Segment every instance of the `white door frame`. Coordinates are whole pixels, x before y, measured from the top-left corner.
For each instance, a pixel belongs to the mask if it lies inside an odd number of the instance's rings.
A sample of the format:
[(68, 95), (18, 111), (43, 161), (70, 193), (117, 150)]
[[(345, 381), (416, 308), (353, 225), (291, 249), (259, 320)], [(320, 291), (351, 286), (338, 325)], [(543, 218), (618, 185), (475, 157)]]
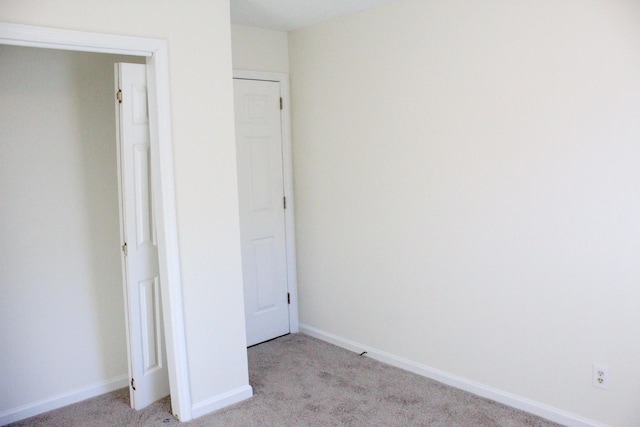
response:
[(146, 57), (151, 147), (152, 185), (154, 193), (154, 204), (153, 209), (156, 221), (165, 337), (173, 413), (183, 422), (192, 419), (185, 334), (175, 198), (173, 157), (169, 100), (168, 46), (166, 40), (66, 30), (0, 22), (0, 44), (19, 46), (138, 56)]
[(287, 201), (287, 207), (285, 211), (285, 222), (287, 270), (287, 278), (290, 297), (289, 312), (289, 324), (291, 333), (299, 333), (297, 285), (296, 260), (295, 240), (294, 205), (292, 166), (292, 156), (290, 130), (290, 109), (289, 78), (287, 74), (244, 70), (233, 70), (233, 78), (240, 79), (270, 81), (280, 83), (281, 95), (283, 102), (283, 108), (281, 112), (282, 139), (283, 161), (284, 195)]

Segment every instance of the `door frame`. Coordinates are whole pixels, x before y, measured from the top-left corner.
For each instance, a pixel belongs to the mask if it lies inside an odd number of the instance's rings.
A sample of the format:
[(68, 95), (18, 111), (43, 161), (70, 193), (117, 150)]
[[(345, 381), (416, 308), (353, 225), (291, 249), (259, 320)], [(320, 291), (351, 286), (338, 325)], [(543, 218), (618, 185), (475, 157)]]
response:
[(30, 47), (113, 54), (119, 54), (146, 57), (152, 176), (152, 186), (154, 193), (153, 211), (156, 220), (165, 339), (173, 413), (182, 421), (192, 420), (190, 388), (184, 321), (177, 221), (176, 213), (172, 139), (171, 135), (168, 45), (165, 40), (69, 30), (0, 22), (0, 44)]
[(289, 76), (284, 73), (279, 73), (233, 69), (233, 79), (240, 79), (279, 82), (283, 107), (280, 113), (281, 117), (282, 137), (284, 195), (287, 201), (287, 206), (285, 210), (285, 239), (287, 266), (287, 275), (288, 291), (290, 295), (289, 314), (289, 328), (291, 333), (299, 333), (296, 258), (295, 237), (293, 177), (290, 125), (290, 107)]

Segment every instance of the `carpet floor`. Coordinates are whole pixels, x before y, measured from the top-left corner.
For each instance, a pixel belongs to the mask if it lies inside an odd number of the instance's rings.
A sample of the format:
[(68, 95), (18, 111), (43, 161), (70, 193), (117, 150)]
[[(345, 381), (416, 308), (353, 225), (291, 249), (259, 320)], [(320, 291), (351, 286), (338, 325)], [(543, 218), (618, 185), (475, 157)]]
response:
[[(220, 426), (466, 426), (470, 427), (493, 426), (523, 426), (550, 427), (559, 425), (540, 418), (379, 362), (302, 334), (292, 334), (249, 349), (250, 382), (254, 391), (253, 398), (184, 424), (189, 427)], [(17, 426), (159, 426), (181, 424), (170, 415), (170, 398), (165, 398), (140, 411), (129, 409), (127, 388), (110, 393), (10, 425)]]

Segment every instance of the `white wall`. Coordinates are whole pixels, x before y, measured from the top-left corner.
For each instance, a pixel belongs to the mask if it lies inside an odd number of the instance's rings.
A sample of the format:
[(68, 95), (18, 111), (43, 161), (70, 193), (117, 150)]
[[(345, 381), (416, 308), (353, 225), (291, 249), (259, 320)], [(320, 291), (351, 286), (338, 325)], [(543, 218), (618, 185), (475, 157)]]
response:
[(244, 323), (235, 159), (230, 29), (228, 0), (186, 0), (177, 2), (166, 0), (120, 0), (108, 2), (86, 2), (75, 0), (56, 0), (44, 3), (36, 0), (0, 0), (0, 21), (71, 29), (167, 39), (169, 44), (169, 62), (178, 228), (186, 330), (188, 366), (193, 406), (201, 405), (248, 386), (248, 377)]
[(13, 408), (89, 386), (127, 376), (127, 360), (119, 238), (118, 192), (116, 170), (115, 117), (113, 95), (114, 63), (120, 61), (135, 62), (136, 58), (0, 46), (0, 183), (0, 308), (0, 414)]
[[(618, 426), (640, 425), (640, 333), (640, 286), (640, 198), (637, 191), (640, 178), (640, 4), (636, 1), (450, 1), (400, 0), (382, 7), (290, 33), (290, 52), (300, 314), (302, 324), (587, 418)], [(594, 361), (610, 365), (612, 380), (609, 392), (591, 387), (591, 368)]]
[(289, 69), (288, 46), (288, 33), (283, 31), (277, 31), (241, 25), (232, 25), (231, 28), (233, 68), (241, 70), (288, 73)]

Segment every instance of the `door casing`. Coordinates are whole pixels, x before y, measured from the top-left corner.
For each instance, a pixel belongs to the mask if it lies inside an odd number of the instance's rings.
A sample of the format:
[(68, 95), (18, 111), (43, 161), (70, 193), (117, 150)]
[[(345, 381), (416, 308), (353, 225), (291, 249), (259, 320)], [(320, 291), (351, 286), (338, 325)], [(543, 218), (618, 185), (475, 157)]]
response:
[(295, 238), (293, 179), (291, 140), (290, 131), (290, 109), (289, 78), (287, 74), (245, 70), (233, 70), (233, 79), (240, 79), (270, 81), (279, 83), (281, 88), (281, 96), (283, 100), (283, 107), (281, 111), (282, 137), (283, 169), (284, 192), (287, 202), (287, 207), (285, 211), (285, 222), (287, 270), (287, 277), (290, 297), (289, 312), (289, 324), (291, 333), (299, 333), (297, 284)]
[(149, 121), (151, 142), (152, 187), (154, 193), (153, 210), (156, 221), (164, 323), (172, 406), (172, 412), (182, 421), (192, 420), (189, 374), (185, 337), (181, 274), (180, 269), (173, 169), (173, 153), (171, 133), (168, 46), (166, 40), (67, 30), (0, 22), (0, 44), (29, 47), (138, 56), (146, 57), (148, 92)]

